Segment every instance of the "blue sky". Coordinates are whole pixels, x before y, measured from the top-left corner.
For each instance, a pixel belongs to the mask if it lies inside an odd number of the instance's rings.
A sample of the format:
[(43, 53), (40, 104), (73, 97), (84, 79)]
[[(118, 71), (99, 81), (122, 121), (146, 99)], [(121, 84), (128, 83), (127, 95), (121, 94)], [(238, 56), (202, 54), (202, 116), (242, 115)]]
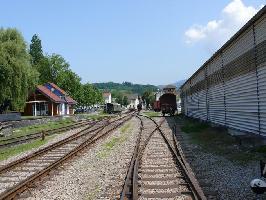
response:
[(33, 34), (37, 33), (41, 38), (44, 52), (49, 54), (56, 53), (61, 55), (71, 64), (71, 69), (81, 76), (83, 82), (99, 82), (112, 81), (116, 82), (129, 81), (137, 83), (165, 84), (188, 78), (224, 42), (237, 30), (264, 4), (266, 0), (203, 0), (199, 1), (191, 0), (87, 0), (24, 0), (11, 0), (7, 1), (1, 0), (0, 25), (5, 28), (13, 27), (22, 32), (28, 45)]

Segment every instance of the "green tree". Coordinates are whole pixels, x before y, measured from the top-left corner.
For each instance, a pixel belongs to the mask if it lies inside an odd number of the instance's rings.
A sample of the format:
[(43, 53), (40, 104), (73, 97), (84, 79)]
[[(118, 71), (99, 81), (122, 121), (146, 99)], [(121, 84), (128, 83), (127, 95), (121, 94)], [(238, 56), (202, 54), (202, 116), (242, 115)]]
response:
[(151, 85), (147, 85), (135, 84), (128, 82), (123, 82), (122, 84), (118, 83), (110, 82), (106, 82), (108, 83), (94, 83), (94, 84), (98, 89), (103, 90), (110, 90), (112, 91), (112, 95), (115, 96), (115, 92), (118, 92), (126, 94), (132, 94), (136, 93), (141, 95), (145, 92), (144, 91), (150, 90), (154, 92), (156, 92), (158, 88), (155, 86)]
[(80, 106), (91, 106), (97, 104), (104, 102), (103, 101), (102, 93), (96, 88), (91, 84), (87, 83), (83, 85), (82, 84), (78, 99), (79, 105)]
[(114, 98), (116, 98), (116, 102), (122, 105), (123, 105), (123, 95), (120, 93), (118, 93), (116, 97)]
[(38, 63), (39, 64), (34, 65), (34, 66), (38, 71), (40, 75), (39, 78), (39, 84), (41, 84), (41, 85), (48, 82), (51, 82), (52, 78), (52, 74), (51, 71), (52, 71), (49, 58), (48, 56), (44, 56)]
[(56, 54), (52, 54), (52, 56), (49, 56), (50, 74), (51, 82), (53, 82), (57, 84), (59, 84), (60, 78), (59, 79), (60, 74), (65, 72), (65, 71), (69, 70), (69, 63), (67, 63), (65, 59), (60, 55)]
[(42, 46), (40, 38), (39, 39), (38, 35), (34, 34), (31, 40), (30, 48), (29, 52), (32, 58), (32, 64), (34, 65), (38, 65), (41, 60), (42, 60), (44, 56), (43, 55)]
[(92, 91), (93, 89), (91, 84), (87, 83), (83, 85), (83, 105), (86, 106), (90, 106), (92, 103)]
[(98, 91), (98, 88), (95, 87), (95, 89), (97, 92), (97, 100), (99, 104), (104, 104), (102, 103), (104, 102), (102, 93), (99, 89)]
[(39, 84), (43, 84), (48, 82), (52, 82), (56, 84), (65, 91), (72, 97), (77, 101), (80, 106), (89, 106), (103, 101), (101, 92), (97, 88), (92, 85), (88, 83), (83, 85), (81, 83), (81, 78), (75, 73), (71, 70), (69, 64), (61, 55), (55, 54), (44, 56), (43, 54), (41, 42), (40, 38), (35, 34), (32, 38), (30, 46), (30, 50), (29, 52), (31, 56), (32, 65), (37, 69), (40, 74)]
[(0, 104), (2, 104), (6, 101), (10, 101), (12, 106), (8, 109), (16, 110), (20, 110), (24, 108), (25, 103), (28, 96), (28, 92), (33, 89), (37, 83), (39, 74), (31, 65), (30, 61), (30, 57), (28, 53), (26, 48), (26, 44), (23, 37), (20, 32), (15, 29), (5, 29), (1, 28), (0, 31), (0, 84)]
[(55, 82), (59, 87), (63, 89), (71, 96), (75, 99), (78, 97), (78, 91), (80, 90), (81, 84), (81, 78), (75, 73), (70, 70), (66, 70), (61, 72), (60, 72), (57, 77)]
[(152, 105), (155, 100), (155, 97), (152, 91), (151, 90), (147, 90), (143, 93), (142, 98), (142, 100), (147, 103), (146, 104), (148, 107), (148, 105)]
[(128, 97), (126, 96), (123, 97), (123, 101), (122, 105), (127, 106), (129, 104)]
[(30, 46), (29, 53), (31, 56), (31, 62), (33, 66), (39, 73), (40, 74), (39, 79), (39, 84), (43, 84), (50, 81), (52, 77), (51, 74), (51, 70), (50, 61), (48, 56), (44, 56), (43, 53), (41, 41), (37, 34), (33, 35)]
[(78, 102), (78, 104), (77, 106), (85, 106), (85, 99), (84, 88), (82, 84), (81, 84), (77, 91), (76, 92), (76, 97), (73, 98)]
[(64, 90), (71, 96), (75, 99), (78, 100), (82, 95), (80, 94), (82, 89), (81, 86), (81, 78), (75, 73), (70, 69), (69, 64), (62, 56), (57, 54), (53, 54), (53, 55), (46, 58), (45, 59), (45, 65), (49, 65), (49, 68), (42, 68), (41, 77), (43, 77), (42, 80), (44, 83), (47, 82), (52, 82), (56, 84), (61, 88)]

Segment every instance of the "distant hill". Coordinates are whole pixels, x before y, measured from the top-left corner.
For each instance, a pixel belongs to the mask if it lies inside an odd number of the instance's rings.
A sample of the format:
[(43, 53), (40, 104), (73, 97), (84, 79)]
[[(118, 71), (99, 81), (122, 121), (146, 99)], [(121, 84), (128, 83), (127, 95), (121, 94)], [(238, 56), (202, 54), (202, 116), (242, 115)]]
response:
[(175, 83), (174, 84), (177, 88), (178, 89), (187, 81), (185, 80), (182, 80), (178, 81)]
[[(184, 84), (186, 80), (181, 80), (174, 83), (169, 84), (171, 85), (175, 85), (177, 89), (177, 90)], [(159, 85), (158, 88), (162, 89), (163, 88), (167, 85)]]
[(101, 90), (107, 90), (112, 92), (115, 91), (123, 91), (123, 93), (134, 93), (142, 95), (146, 90), (157, 91), (158, 87), (153, 85), (150, 85), (134, 84), (130, 82), (117, 83), (111, 82), (108, 82), (104, 83), (93, 83), (94, 86)]

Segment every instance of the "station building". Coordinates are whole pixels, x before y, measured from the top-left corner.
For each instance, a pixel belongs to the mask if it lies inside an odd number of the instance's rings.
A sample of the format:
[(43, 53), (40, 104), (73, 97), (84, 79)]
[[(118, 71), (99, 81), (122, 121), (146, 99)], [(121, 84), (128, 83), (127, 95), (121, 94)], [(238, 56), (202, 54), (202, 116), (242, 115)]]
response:
[(129, 105), (127, 107), (130, 109), (137, 109), (137, 105), (140, 103), (140, 99), (138, 95), (139, 94), (131, 94), (133, 95), (128, 95), (128, 97)]
[(69, 115), (74, 114), (74, 105), (78, 103), (72, 98), (63, 90), (53, 83), (47, 83), (43, 85), (38, 85), (34, 92), (31, 93), (28, 98), (26, 104), (23, 115), (30, 116), (52, 116)]
[(105, 91), (105, 92), (102, 93), (102, 94), (105, 104), (107, 103), (111, 103), (112, 101), (112, 97), (110, 92)]

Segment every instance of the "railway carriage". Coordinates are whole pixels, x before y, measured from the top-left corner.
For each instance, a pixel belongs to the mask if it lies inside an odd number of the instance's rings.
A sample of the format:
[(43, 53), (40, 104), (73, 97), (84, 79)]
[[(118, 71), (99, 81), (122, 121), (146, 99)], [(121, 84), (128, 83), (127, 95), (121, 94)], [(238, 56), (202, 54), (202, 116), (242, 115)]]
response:
[(138, 111), (141, 111), (142, 109), (142, 104), (140, 102), (137, 106)]
[(170, 93), (166, 93), (162, 95), (159, 100), (160, 102), (160, 108), (163, 115), (168, 114), (172, 116), (174, 115), (177, 109), (176, 96), (175, 94)]

